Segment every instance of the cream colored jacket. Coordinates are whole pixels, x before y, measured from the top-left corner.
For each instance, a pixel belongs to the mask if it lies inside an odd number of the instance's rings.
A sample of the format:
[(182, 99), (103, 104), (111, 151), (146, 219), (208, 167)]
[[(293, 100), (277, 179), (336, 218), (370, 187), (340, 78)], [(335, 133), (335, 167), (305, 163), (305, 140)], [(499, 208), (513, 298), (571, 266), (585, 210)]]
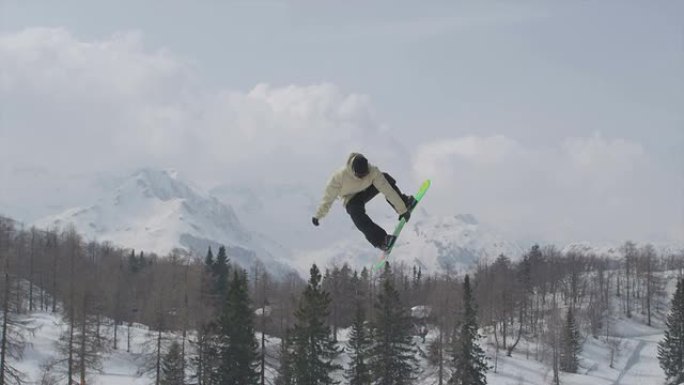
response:
[(405, 213), (407, 209), (405, 204), (399, 195), (391, 186), (381, 171), (376, 166), (369, 164), (369, 174), (362, 178), (356, 177), (351, 167), (354, 157), (361, 154), (353, 153), (348, 158), (346, 166), (333, 174), (328, 183), (321, 203), (317, 210), (315, 217), (319, 219), (323, 218), (329, 211), (331, 206), (337, 198), (342, 198), (344, 207), (354, 195), (364, 190), (372, 185), (388, 199), (399, 215)]

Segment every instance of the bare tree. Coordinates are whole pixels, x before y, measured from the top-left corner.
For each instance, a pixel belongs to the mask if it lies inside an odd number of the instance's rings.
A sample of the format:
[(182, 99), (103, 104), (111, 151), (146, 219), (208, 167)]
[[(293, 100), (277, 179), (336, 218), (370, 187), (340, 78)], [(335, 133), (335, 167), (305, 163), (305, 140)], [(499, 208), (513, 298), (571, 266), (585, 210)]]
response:
[(19, 361), (22, 357), (24, 348), (26, 344), (25, 334), (30, 324), (21, 321), (15, 316), (19, 305), (16, 301), (18, 294), (13, 293), (11, 269), (11, 236), (14, 230), (12, 225), (0, 220), (0, 282), (1, 284), (0, 299), (2, 306), (2, 338), (0, 345), (0, 385), (20, 385), (25, 383), (25, 377), (23, 373), (15, 368), (10, 362), (10, 360)]
[(627, 241), (621, 248), (624, 255), (625, 277), (625, 294), (626, 298), (625, 303), (625, 310), (628, 318), (632, 318), (632, 302), (633, 290), (632, 286), (634, 282), (632, 278), (635, 268), (635, 264), (638, 254), (636, 246), (632, 241)]
[(67, 285), (59, 285), (65, 289), (62, 296), (64, 303), (63, 309), (66, 322), (66, 328), (58, 343), (58, 350), (59, 354), (52, 363), (53, 366), (65, 367), (67, 381), (74, 381), (75, 376), (79, 378), (79, 384), (86, 385), (91, 373), (101, 370), (101, 353), (105, 348), (104, 339), (99, 331), (98, 302), (98, 292), (96, 288), (99, 283), (92, 254), (83, 246), (81, 238), (74, 228), (69, 228), (64, 233), (61, 251), (67, 263), (60, 269), (59, 280), (69, 281)]
[(551, 357), (550, 357), (553, 376), (552, 384), (556, 385), (560, 385), (560, 379), (559, 375), (560, 369), (561, 352), (562, 348), (561, 344), (562, 328), (562, 324), (559, 307), (555, 299), (552, 302), (552, 304), (548, 322), (548, 328), (546, 331), (546, 341), (551, 350)]
[(658, 268), (657, 263), (657, 255), (655, 249), (652, 245), (649, 244), (642, 247), (639, 251), (639, 262), (641, 274), (640, 275), (640, 279), (645, 287), (645, 292), (644, 299), (647, 316), (647, 322), (648, 326), (652, 326), (652, 310), (656, 294), (660, 293), (661, 289), (661, 281), (655, 273)]

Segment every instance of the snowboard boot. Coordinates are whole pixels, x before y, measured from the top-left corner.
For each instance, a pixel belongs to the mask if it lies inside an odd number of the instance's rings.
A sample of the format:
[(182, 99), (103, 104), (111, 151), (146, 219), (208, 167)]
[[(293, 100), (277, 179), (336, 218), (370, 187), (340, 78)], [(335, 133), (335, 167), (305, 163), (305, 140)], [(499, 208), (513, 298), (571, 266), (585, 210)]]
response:
[(385, 238), (384, 243), (377, 247), (377, 248), (385, 252), (389, 251), (392, 247), (397, 238), (397, 237), (391, 234), (388, 234)]
[(413, 196), (407, 196), (407, 198), (405, 201), (406, 206), (409, 212), (412, 212), (413, 210), (416, 206), (418, 202)]

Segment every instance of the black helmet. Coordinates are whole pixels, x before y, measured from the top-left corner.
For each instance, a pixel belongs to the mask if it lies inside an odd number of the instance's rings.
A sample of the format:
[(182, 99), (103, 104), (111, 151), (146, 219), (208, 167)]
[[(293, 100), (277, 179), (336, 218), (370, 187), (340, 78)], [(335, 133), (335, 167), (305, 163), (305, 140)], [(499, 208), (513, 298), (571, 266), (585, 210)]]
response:
[(352, 170), (357, 178), (362, 178), (368, 175), (369, 171), (368, 160), (364, 156), (359, 154), (355, 156), (352, 162)]

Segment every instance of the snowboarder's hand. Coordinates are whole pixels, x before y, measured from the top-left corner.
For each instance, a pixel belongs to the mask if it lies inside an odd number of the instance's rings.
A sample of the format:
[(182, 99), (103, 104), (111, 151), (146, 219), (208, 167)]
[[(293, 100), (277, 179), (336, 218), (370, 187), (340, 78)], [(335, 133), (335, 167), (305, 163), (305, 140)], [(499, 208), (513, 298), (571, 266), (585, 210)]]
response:
[(314, 226), (319, 226), (319, 222), (318, 218), (314, 217), (312, 217), (312, 222)]
[(410, 218), (411, 214), (412, 213), (408, 210), (403, 214), (399, 215), (399, 220), (405, 219), (405, 222), (408, 222)]

